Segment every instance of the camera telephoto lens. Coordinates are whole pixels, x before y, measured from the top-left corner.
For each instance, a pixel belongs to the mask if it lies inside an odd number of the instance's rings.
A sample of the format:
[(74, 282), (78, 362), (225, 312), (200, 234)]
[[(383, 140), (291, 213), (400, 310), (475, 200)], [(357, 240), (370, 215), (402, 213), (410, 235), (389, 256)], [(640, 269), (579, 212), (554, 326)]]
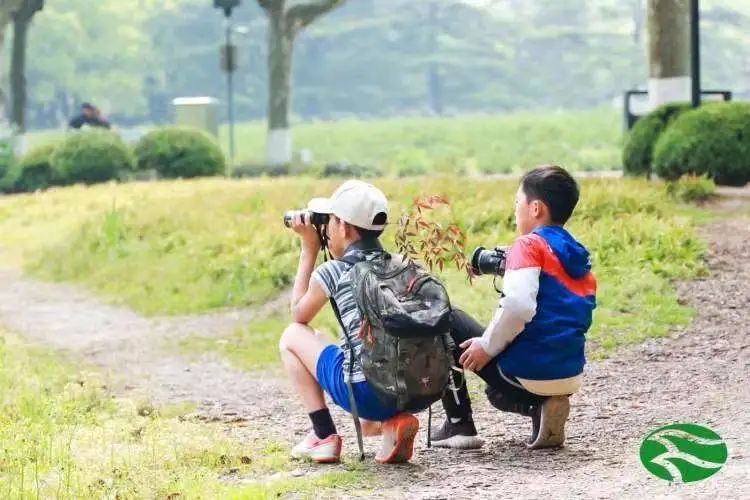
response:
[(480, 246), (474, 250), (471, 259), (472, 272), (476, 275), (490, 274), (498, 276), (504, 275), (505, 269), (505, 251), (499, 247), (492, 250), (488, 250)]
[(297, 211), (286, 211), (283, 217), (283, 223), (287, 228), (291, 227), (292, 221), (294, 217), (297, 213)]
[(311, 224), (318, 228), (324, 225), (328, 224), (330, 218), (330, 214), (325, 214), (319, 213), (294, 210), (285, 212), (283, 218), (283, 222), (286, 227), (291, 227), (292, 221), (295, 216), (300, 213), (310, 213)]

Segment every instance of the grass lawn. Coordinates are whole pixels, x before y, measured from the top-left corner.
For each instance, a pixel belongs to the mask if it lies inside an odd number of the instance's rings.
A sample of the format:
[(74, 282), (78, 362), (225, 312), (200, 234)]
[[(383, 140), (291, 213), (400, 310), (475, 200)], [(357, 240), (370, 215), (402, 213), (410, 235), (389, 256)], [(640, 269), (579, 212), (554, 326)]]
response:
[(290, 461), (286, 446), (273, 442), (241, 443), (228, 438), (223, 426), (182, 417), (183, 408), (153, 408), (133, 401), (114, 398), (106, 391), (96, 373), (83, 370), (77, 365), (59, 360), (47, 352), (25, 346), (15, 337), (0, 330), (0, 498), (270, 498), (288, 494), (320, 494), (335, 488), (370, 488), (358, 463), (352, 462), (335, 470), (300, 478), (287, 474), (299, 466)]
[[(620, 114), (614, 109), (605, 108), (583, 111), (545, 111), (515, 112), (504, 115), (466, 116), (439, 118), (409, 118), (302, 123), (293, 126), (294, 150), (309, 149), (313, 154), (313, 163), (345, 162), (373, 167), (385, 174), (416, 175), (429, 172), (450, 173), (504, 173), (524, 170), (530, 165), (553, 162), (561, 163), (574, 170), (608, 170), (620, 168), (622, 131)], [(237, 164), (262, 163), (264, 158), (266, 131), (264, 122), (239, 123), (236, 130), (237, 144)], [(221, 132), (221, 145), (226, 146), (226, 126)]]
[[(622, 125), (620, 112), (611, 107), (579, 111), (536, 111), (516, 112), (500, 115), (477, 115), (437, 118), (405, 118), (298, 123), (293, 125), (294, 151), (309, 149), (313, 155), (313, 164), (348, 163), (369, 167), (384, 175), (417, 175), (433, 172), (454, 174), (499, 173), (517, 172), (536, 164), (554, 162), (562, 164), (573, 170), (612, 170), (621, 168)], [(264, 121), (240, 122), (236, 127), (236, 154), (235, 165), (242, 166), (263, 164), (265, 154), (266, 126)], [(65, 132), (51, 130), (28, 133), (29, 147), (62, 140)], [(220, 133), (219, 144), (226, 150), (228, 143), (228, 127), (223, 126)]]
[[(0, 222), (6, 259), (22, 263), (29, 274), (43, 279), (79, 282), (114, 302), (128, 304), (146, 314), (194, 313), (221, 307), (261, 304), (289, 287), (297, 264), (298, 240), (280, 224), (283, 211), (301, 206), (312, 196), (329, 195), (340, 181), (301, 178), (234, 181), (217, 179), (68, 188), (37, 194), (0, 198)], [(629, 179), (591, 179), (582, 181), (582, 200), (570, 224), (571, 231), (590, 249), (599, 283), (598, 306), (589, 340), (596, 356), (618, 346), (669, 333), (671, 326), (688, 322), (692, 312), (679, 304), (670, 280), (693, 277), (704, 270), (700, 257), (704, 247), (693, 231), (700, 212), (669, 197), (663, 184)], [(511, 243), (514, 233), (512, 218), (516, 181), (446, 176), (375, 180), (391, 198), (393, 221), (417, 195), (444, 194), (452, 205), (435, 213), (438, 220), (457, 222), (469, 235), (467, 248)], [(247, 368), (277, 362), (277, 338), (287, 319), (284, 310), (255, 322), (217, 346)], [(498, 301), (489, 277), (479, 278), (471, 286), (460, 272), (447, 269), (438, 275), (446, 281), (453, 303), (462, 307), (487, 322)], [(316, 325), (333, 330), (336, 322), (328, 313)], [(383, 238), (387, 246), (392, 246), (395, 229), (388, 229)], [(193, 341), (203, 349), (209, 340)]]

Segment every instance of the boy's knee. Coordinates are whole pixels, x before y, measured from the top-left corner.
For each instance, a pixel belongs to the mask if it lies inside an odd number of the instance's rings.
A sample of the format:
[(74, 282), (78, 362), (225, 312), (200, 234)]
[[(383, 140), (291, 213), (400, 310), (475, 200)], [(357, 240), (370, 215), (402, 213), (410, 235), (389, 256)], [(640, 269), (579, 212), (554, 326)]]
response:
[(283, 331), (279, 341), (279, 348), (280, 352), (288, 351), (293, 343), (293, 340), (296, 323), (291, 323)]
[(292, 351), (295, 345), (295, 341), (299, 336), (300, 333), (306, 333), (305, 330), (310, 330), (309, 326), (298, 323), (290, 323), (285, 329), (281, 336), (279, 343), (279, 348), (280, 352), (288, 351)]
[(501, 411), (515, 413), (529, 417), (532, 407), (542, 403), (544, 399), (543, 397), (536, 397), (530, 396), (527, 398), (514, 397), (505, 391), (486, 386), (485, 393), (491, 405)]

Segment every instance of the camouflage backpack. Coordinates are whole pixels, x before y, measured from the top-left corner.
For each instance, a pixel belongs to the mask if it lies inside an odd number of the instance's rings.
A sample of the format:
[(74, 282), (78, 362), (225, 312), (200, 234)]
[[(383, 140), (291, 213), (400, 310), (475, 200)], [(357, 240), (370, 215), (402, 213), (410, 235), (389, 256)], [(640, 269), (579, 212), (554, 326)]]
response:
[(361, 363), (365, 378), (381, 402), (400, 411), (418, 412), (425, 409), (442, 397), (451, 381), (451, 367), (453, 363), (453, 342), (450, 336), (451, 306), (447, 292), (442, 283), (413, 261), (383, 252), (381, 256), (371, 261), (344, 258), (345, 262), (353, 265), (351, 272), (354, 297), (362, 316), (359, 335), (362, 340)]

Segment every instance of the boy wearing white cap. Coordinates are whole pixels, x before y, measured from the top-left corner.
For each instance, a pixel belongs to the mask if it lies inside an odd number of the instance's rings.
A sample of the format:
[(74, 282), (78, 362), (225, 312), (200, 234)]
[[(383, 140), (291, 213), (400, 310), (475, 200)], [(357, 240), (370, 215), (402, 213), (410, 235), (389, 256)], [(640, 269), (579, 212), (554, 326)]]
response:
[[(351, 412), (347, 382), (351, 382), (352, 391), (359, 415), (362, 419), (364, 436), (383, 435), (383, 445), (375, 458), (380, 463), (394, 463), (407, 461), (412, 457), (414, 437), (418, 429), (418, 421), (413, 415), (399, 412), (382, 404), (365, 379), (360, 362), (361, 340), (358, 335), (362, 318), (353, 295), (350, 273), (351, 265), (340, 259), (355, 253), (359, 260), (371, 260), (381, 256), (384, 251), (378, 239), (387, 224), (388, 203), (384, 194), (371, 184), (351, 179), (341, 185), (330, 198), (317, 198), (310, 201), (307, 211), (295, 214), (290, 226), (300, 236), (302, 244), (299, 263), (291, 298), (292, 323), (285, 329), (280, 342), (280, 351), (285, 368), (310, 417), (313, 429), (292, 451), (292, 456), (309, 458), (317, 462), (337, 462), (340, 458), (342, 442), (323, 397), (324, 390), (336, 404), (345, 410)], [(335, 303), (343, 328), (340, 346), (329, 343), (326, 337), (307, 326), (330, 299)], [(311, 213), (328, 214), (329, 220), (324, 229), (329, 252), (334, 258), (315, 268), (316, 257), (321, 248), (320, 235), (311, 222)]]

